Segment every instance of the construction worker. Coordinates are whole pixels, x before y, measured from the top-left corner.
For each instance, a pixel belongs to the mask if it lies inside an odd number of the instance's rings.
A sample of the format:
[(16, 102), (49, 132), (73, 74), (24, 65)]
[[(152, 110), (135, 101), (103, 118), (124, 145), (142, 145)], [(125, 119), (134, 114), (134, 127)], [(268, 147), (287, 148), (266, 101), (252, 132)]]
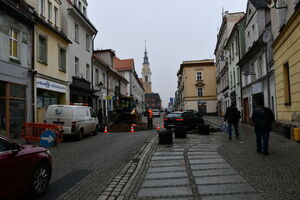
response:
[(148, 129), (153, 129), (153, 113), (151, 108), (150, 107), (147, 111), (147, 119)]

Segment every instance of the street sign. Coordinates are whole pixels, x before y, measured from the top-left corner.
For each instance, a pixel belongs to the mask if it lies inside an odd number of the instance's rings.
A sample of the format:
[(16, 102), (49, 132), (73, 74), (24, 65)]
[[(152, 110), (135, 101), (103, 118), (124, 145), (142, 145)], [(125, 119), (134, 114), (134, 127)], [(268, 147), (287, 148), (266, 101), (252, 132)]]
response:
[(51, 147), (55, 145), (55, 142), (56, 136), (54, 132), (50, 130), (47, 130), (43, 132), (42, 133), (40, 137), (40, 146), (47, 147)]

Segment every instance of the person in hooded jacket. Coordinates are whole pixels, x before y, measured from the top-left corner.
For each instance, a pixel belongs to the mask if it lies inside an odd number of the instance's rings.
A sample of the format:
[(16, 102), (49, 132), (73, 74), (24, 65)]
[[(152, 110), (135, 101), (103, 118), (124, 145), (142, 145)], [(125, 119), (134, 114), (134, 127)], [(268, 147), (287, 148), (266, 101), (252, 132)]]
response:
[(241, 117), (240, 111), (236, 108), (236, 104), (233, 102), (230, 107), (228, 107), (225, 114), (224, 121), (227, 121), (228, 125), (228, 133), (230, 141), (232, 138), (232, 127), (234, 127), (234, 131), (237, 138), (238, 138), (240, 134), (239, 133), (239, 121)]
[(269, 155), (268, 149), (269, 143), (269, 138), (270, 132), (272, 129), (272, 123), (274, 122), (275, 118), (274, 114), (272, 110), (266, 107), (264, 107), (264, 103), (263, 100), (259, 100), (257, 103), (258, 108), (254, 110), (251, 118), (254, 124), (256, 136), (257, 150), (258, 153), (262, 153), (265, 155)]

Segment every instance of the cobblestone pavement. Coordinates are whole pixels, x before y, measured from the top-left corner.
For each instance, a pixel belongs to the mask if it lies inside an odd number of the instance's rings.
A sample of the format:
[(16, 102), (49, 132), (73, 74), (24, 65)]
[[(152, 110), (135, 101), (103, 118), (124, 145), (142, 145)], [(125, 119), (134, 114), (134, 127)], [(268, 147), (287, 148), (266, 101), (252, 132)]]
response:
[[(279, 200), (300, 200), (300, 144), (290, 139), (285, 138), (275, 133), (270, 133), (269, 156), (265, 156), (256, 152), (256, 141), (253, 127), (252, 126), (241, 124), (240, 129), (241, 135), (239, 140), (235, 140), (229, 141), (224, 133), (219, 145), (218, 152), (228, 163), (252, 185), (260, 192), (261, 192), (266, 199)], [(223, 118), (219, 117), (207, 117), (205, 119), (220, 125), (223, 122)]]
[(124, 166), (128, 165), (128, 162), (135, 163), (138, 161), (135, 155), (139, 155), (144, 148), (155, 135), (154, 131), (141, 131), (143, 132), (129, 133), (110, 133), (108, 134), (100, 133), (96, 136), (87, 137), (80, 141), (72, 141), (61, 143), (56, 147), (50, 148), (53, 158), (53, 175), (48, 190), (45, 195), (40, 198), (42, 200), (46, 199), (52, 200), (59, 199), (82, 200), (97, 199), (101, 194), (104, 189), (113, 179)]

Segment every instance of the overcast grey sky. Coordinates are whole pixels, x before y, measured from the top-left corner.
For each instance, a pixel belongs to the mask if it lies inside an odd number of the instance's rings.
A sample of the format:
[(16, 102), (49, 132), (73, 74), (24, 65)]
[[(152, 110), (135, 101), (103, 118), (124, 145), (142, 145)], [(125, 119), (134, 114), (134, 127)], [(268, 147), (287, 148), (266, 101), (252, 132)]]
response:
[(144, 52), (144, 41), (147, 40), (147, 48), (152, 75), (152, 91), (159, 93), (163, 101), (163, 106), (166, 106), (170, 97), (174, 97), (177, 86), (177, 77), (176, 75), (182, 61), (186, 60), (213, 59), (218, 27), (220, 27), (222, 19), (222, 8), (231, 12), (245, 12), (247, 0), (142, 0), (88, 0), (88, 17), (98, 30), (98, 34), (95, 40), (95, 48), (102, 49), (112, 49), (116, 51), (116, 56), (122, 59), (134, 58), (135, 64), (135, 69), (141, 78), (141, 74)]

